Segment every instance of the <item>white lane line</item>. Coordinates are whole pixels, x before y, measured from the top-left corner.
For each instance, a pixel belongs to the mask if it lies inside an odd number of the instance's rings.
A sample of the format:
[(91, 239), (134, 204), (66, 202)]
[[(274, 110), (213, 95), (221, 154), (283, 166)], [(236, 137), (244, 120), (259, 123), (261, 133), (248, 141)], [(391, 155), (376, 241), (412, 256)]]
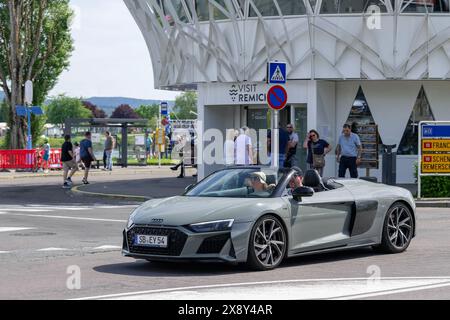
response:
[(10, 251), (0, 251), (0, 254), (6, 254), (10, 253)]
[(309, 279), (242, 283), (186, 287), (116, 294), (83, 298), (76, 300), (121, 299), (141, 300), (152, 299), (156, 300), (177, 299), (202, 300), (267, 300), (280, 299), (284, 300), (317, 299), (358, 299), (378, 295), (386, 295), (409, 291), (418, 291), (433, 288), (450, 286), (450, 277), (404, 277), (402, 278), (385, 278), (372, 282), (365, 278), (316, 279)]
[(67, 216), (46, 215), (29, 214), (11, 213), (4, 212), (0, 212), (0, 215), (20, 216), (31, 217), (40, 218), (61, 219), (76, 220), (87, 221), (108, 222), (125, 223), (128, 221), (126, 220), (104, 219), (96, 218), (75, 217)]
[(60, 248), (54, 248), (50, 247), (52, 248), (46, 248), (37, 250), (35, 251), (42, 252), (48, 252), (65, 251), (69, 251), (72, 249)]
[(16, 231), (31, 230), (36, 228), (24, 227), (0, 227), (0, 232), (12, 232)]
[(36, 212), (36, 213), (43, 212), (51, 212), (54, 210), (46, 209), (26, 208), (4, 208), (1, 210), (9, 212), (27, 212), (31, 213)]
[(121, 249), (123, 248), (119, 246), (109, 245), (103, 245), (105, 246), (101, 246), (94, 248), (92, 249), (94, 250), (112, 250)]

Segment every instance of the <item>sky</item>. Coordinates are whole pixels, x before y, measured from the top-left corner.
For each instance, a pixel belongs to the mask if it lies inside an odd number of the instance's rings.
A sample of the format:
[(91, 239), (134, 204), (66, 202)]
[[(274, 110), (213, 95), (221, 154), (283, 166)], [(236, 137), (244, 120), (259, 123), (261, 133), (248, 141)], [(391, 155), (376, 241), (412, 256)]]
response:
[(108, 97), (115, 97), (119, 96), (143, 99), (174, 100), (179, 93), (154, 89), (153, 73), (150, 56), (145, 42), (140, 30), (122, 0), (70, 0), (71, 4), (76, 14), (76, 18), (72, 28), (72, 34), (74, 41), (75, 49), (71, 57), (69, 70), (63, 72), (55, 88), (51, 91), (49, 95), (65, 94), (72, 96), (89, 98), (93, 96)]

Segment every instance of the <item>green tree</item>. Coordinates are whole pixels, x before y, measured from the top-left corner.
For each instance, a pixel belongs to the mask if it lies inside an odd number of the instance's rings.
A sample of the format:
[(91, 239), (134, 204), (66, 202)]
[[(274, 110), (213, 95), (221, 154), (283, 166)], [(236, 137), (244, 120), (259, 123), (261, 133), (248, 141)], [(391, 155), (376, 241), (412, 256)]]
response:
[(87, 119), (92, 117), (92, 112), (88, 109), (83, 106), (81, 99), (68, 97), (64, 95), (59, 95), (51, 100), (50, 104), (46, 108), (46, 113), (49, 123), (60, 126), (63, 130), (64, 126), (65, 120), (72, 118), (76, 119), (83, 118)]
[(186, 119), (195, 119), (198, 117), (195, 115), (197, 112), (197, 100), (198, 102), (197, 93), (195, 92), (186, 92), (176, 98), (174, 111), (176, 114), (177, 118), (181, 120)]
[(159, 105), (157, 104), (153, 104), (151, 105), (142, 105), (136, 109), (135, 110), (135, 111), (141, 118), (150, 120), (154, 118), (154, 117), (158, 117), (159, 109)]
[[(15, 106), (24, 104), (24, 85), (27, 80), (32, 80), (34, 84), (34, 95), (33, 104), (42, 105), (48, 93), (55, 85), (59, 76), (69, 65), (69, 60), (73, 47), (73, 41), (71, 37), (70, 26), (73, 15), (69, 5), (69, 0), (0, 0), (0, 86), (4, 91), (9, 108), (10, 148), (22, 148), (25, 144), (26, 131), (27, 127), (26, 119), (17, 116), (15, 112)], [(43, 128), (37, 128), (32, 131), (37, 132)], [(43, 119), (37, 120), (40, 124)]]

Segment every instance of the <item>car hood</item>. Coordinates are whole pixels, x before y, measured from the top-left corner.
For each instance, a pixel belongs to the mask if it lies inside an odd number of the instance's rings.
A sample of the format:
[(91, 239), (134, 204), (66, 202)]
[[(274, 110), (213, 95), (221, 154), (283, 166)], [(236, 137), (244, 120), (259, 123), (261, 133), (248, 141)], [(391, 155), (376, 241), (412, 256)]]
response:
[(157, 223), (165, 225), (175, 226), (227, 219), (235, 219), (235, 223), (253, 221), (255, 214), (264, 211), (265, 205), (268, 201), (274, 202), (274, 199), (250, 199), (244, 198), (240, 199), (234, 198), (211, 198), (189, 197), (178, 196), (170, 198), (148, 201), (136, 209), (132, 216), (134, 224), (153, 224)]

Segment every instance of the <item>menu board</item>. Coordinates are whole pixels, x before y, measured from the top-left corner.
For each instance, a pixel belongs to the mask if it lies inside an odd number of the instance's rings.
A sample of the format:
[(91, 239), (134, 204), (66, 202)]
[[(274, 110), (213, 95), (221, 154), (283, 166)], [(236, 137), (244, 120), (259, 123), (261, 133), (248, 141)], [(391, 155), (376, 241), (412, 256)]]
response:
[(379, 138), (378, 130), (378, 126), (370, 124), (363, 124), (357, 126), (358, 134), (360, 138), (362, 146), (362, 162), (359, 168), (372, 169), (379, 169), (379, 145), (378, 136)]

